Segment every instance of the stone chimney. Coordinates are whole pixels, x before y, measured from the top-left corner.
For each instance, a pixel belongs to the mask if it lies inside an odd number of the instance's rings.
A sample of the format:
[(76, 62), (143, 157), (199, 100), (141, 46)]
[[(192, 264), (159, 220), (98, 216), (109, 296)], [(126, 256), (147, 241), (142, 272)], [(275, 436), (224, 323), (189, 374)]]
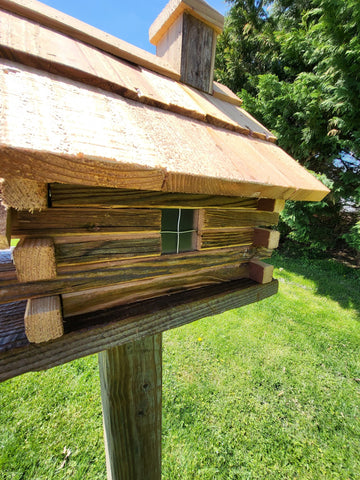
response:
[(171, 0), (166, 6), (151, 26), (149, 32), (150, 42), (156, 46), (156, 54), (173, 66), (180, 75), (180, 80), (185, 83), (205, 92), (212, 93), (213, 78), (216, 43), (216, 36), (222, 32), (224, 21), (224, 17), (202, 0)]

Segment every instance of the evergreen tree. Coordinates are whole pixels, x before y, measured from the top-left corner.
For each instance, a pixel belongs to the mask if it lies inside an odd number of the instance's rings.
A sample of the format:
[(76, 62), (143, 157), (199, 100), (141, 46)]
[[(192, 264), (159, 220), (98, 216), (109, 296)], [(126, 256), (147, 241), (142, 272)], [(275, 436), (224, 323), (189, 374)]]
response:
[(296, 240), (320, 249), (342, 248), (344, 243), (360, 252), (360, 231), (359, 214), (360, 192), (360, 37), (360, 2), (356, 0), (275, 0), (271, 2), (256, 0), (229, 0), (231, 7), (218, 47), (216, 69), (217, 78), (239, 94), (244, 101), (244, 107), (252, 113), (277, 135), (279, 145), (287, 151), (306, 167), (317, 174), (333, 191), (322, 203), (289, 203), (282, 217), (281, 231)]

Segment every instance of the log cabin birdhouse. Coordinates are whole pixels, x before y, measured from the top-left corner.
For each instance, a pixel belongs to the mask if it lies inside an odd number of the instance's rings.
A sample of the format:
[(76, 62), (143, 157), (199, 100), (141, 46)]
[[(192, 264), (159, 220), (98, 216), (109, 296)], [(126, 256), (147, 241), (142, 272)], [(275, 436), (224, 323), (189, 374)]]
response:
[(320, 201), (329, 190), (276, 145), (273, 134), (242, 109), (240, 99), (227, 88), (213, 80), (216, 39), (223, 27), (223, 17), (202, 0), (171, 0), (150, 28), (150, 39), (157, 49), (156, 57), (34, 0), (0, 0), (0, 82), (1, 86), (0, 133), (0, 175), (1, 179), (0, 248), (9, 248), (11, 240), (20, 240), (10, 256), (9, 249), (1, 252), (0, 277), (0, 379), (57, 365), (78, 357), (126, 344), (209, 315), (257, 301), (277, 292), (277, 281), (272, 279), (272, 267), (264, 261), (278, 245), (279, 235), (274, 228), (286, 200)]

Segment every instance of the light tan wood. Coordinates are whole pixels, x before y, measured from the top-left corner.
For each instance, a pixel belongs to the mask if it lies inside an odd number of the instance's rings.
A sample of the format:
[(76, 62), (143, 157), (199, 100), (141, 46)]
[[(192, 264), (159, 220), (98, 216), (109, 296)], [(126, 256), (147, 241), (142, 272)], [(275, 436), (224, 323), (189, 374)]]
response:
[(226, 86), (218, 82), (214, 81), (213, 84), (213, 96), (220, 99), (233, 104), (237, 106), (241, 106), (242, 104), (243, 103), (241, 99)]
[(172, 25), (168, 29), (164, 34), (161, 39), (156, 46), (156, 55), (161, 58), (168, 62), (174, 69), (177, 72), (181, 75), (181, 64), (182, 42), (183, 20), (183, 15), (179, 15), (176, 19)]
[(249, 278), (259, 283), (264, 284), (268, 283), (272, 281), (273, 272), (274, 268), (273, 265), (268, 264), (257, 259), (252, 259), (249, 263)]
[(260, 246), (265, 247), (271, 249), (275, 249), (278, 247), (280, 238), (280, 232), (273, 230), (262, 228), (255, 228), (254, 231), (253, 246)]
[[(37, 69), (59, 74), (68, 78), (109, 91), (142, 103), (155, 106), (207, 122), (214, 123), (218, 122), (226, 128), (235, 129), (234, 123), (226, 116), (211, 107), (210, 102), (206, 102), (201, 105), (192, 98), (187, 91), (182, 88), (181, 84), (173, 80), (146, 69), (135, 68), (133, 64), (121, 60), (58, 32), (53, 31), (36, 23), (9, 13), (5, 11), (0, 11), (0, 44), (3, 57)], [(177, 61), (180, 72), (182, 37), (176, 30), (172, 39), (171, 31), (163, 53), (170, 56), (172, 61)], [(247, 117), (236, 115), (240, 122), (246, 120)], [(213, 109), (209, 111), (202, 109), (209, 106)], [(214, 119), (206, 116), (211, 114), (215, 115)], [(176, 24), (180, 22), (182, 27), (182, 18)], [(260, 132), (263, 127), (259, 124)]]
[(213, 28), (219, 35), (222, 32), (224, 23), (224, 17), (218, 12), (205, 2), (202, 0), (170, 0), (162, 11), (158, 16), (150, 27), (149, 32), (149, 39), (152, 44), (157, 45), (161, 39), (166, 33), (179, 16), (185, 12), (189, 12), (194, 16)]
[(3, 204), (17, 210), (27, 210), (31, 212), (47, 208), (48, 204), (48, 188), (47, 184), (19, 177), (10, 177), (1, 181), (2, 200)]
[(109, 349), (99, 353), (99, 366), (103, 415), (107, 471), (107, 480), (161, 480), (161, 417), (162, 395), (162, 333), (142, 338), (121, 346)]
[(60, 296), (53, 296), (28, 300), (24, 318), (25, 326), (25, 333), (30, 343), (40, 343), (49, 341), (61, 337), (64, 333), (61, 308)]
[[(136, 102), (37, 71), (5, 61), (0, 61), (0, 83), (2, 95), (13, 100), (2, 105), (1, 119), (4, 129), (0, 131), (0, 175), (7, 177), (21, 171), (22, 176), (39, 181), (72, 183), (152, 190), (194, 193), (318, 200), (328, 193), (328, 189), (274, 144), (215, 127), (203, 128), (202, 122), (151, 107), (139, 108)], [(33, 114), (33, 104), (37, 105), (38, 115)]]
[(1, 197), (0, 199), (0, 250), (9, 248), (10, 247), (11, 237), (11, 215), (9, 211), (6, 207), (1, 204)]
[(156, 56), (85, 23), (35, 0), (0, 0), (0, 8), (22, 16), (65, 34), (70, 37), (79, 40), (111, 54), (172, 78), (178, 79), (179, 75), (166, 63)]
[(116, 209), (84, 208), (80, 209), (71, 207), (73, 208), (51, 208), (38, 212), (30, 213), (26, 211), (14, 212), (12, 226), (12, 234), (19, 237), (28, 236), (64, 235), (68, 235), (92, 233), (97, 234), (101, 233), (144, 232), (159, 232), (161, 229), (161, 210), (157, 209), (127, 209), (129, 208)]
[(258, 210), (260, 210), (279, 213), (284, 209), (285, 205), (285, 200), (281, 199), (275, 199), (263, 198), (258, 200)]
[(25, 238), (20, 241), (13, 251), (13, 258), (19, 282), (30, 282), (34, 281), (54, 279), (56, 275), (55, 251), (52, 239), (48, 238), (35, 238), (29, 239)]

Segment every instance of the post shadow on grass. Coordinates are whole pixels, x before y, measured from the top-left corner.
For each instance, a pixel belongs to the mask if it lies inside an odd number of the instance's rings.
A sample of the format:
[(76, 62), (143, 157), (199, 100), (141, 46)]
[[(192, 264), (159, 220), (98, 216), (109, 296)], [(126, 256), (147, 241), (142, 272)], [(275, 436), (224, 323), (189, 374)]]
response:
[(359, 314), (359, 322), (360, 320), (360, 269), (351, 267), (344, 264), (333, 258), (312, 258), (311, 252), (304, 250), (302, 252), (280, 248), (279, 252), (274, 252), (271, 262), (277, 269), (282, 267), (288, 271), (302, 276), (315, 282), (317, 294), (328, 297), (337, 302), (344, 308), (351, 308), (356, 309)]

